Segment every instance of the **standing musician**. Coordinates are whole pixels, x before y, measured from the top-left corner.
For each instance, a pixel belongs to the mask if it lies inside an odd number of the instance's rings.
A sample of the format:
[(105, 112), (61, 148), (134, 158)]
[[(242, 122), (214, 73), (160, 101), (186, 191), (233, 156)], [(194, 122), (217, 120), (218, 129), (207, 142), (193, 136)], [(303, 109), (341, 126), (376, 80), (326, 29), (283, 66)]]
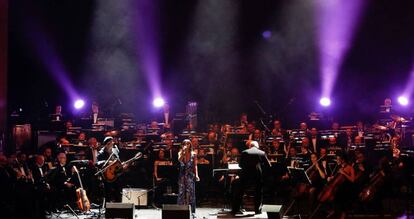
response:
[(182, 143), (180, 151), (178, 153), (178, 160), (180, 164), (179, 179), (178, 178), (179, 192), (177, 202), (180, 205), (191, 205), (191, 209), (193, 214), (195, 213), (196, 204), (195, 187), (195, 181), (201, 181), (198, 175), (197, 160), (197, 156), (193, 149), (193, 147), (190, 140), (186, 139)]
[[(111, 162), (116, 162), (114, 161), (119, 160), (119, 155), (120, 151), (113, 138), (114, 137), (105, 137), (104, 141), (103, 142), (104, 147), (98, 152), (97, 161), (97, 166), (104, 168), (108, 166)], [(106, 201), (119, 201), (121, 192), (121, 189), (119, 184), (119, 180), (115, 180), (114, 182), (108, 182), (104, 181), (104, 190)], [(123, 166), (123, 170), (127, 168), (127, 166)]]
[(241, 155), (239, 166), (241, 167), (242, 171), (240, 175), (240, 179), (233, 182), (234, 185), (232, 207), (232, 213), (236, 215), (237, 214), (241, 214), (240, 209), (244, 192), (248, 185), (252, 184), (255, 185), (255, 214), (261, 214), (262, 206), (262, 199), (263, 193), (262, 189), (263, 183), (263, 167), (271, 168), (271, 164), (267, 158), (265, 152), (259, 149), (259, 145), (257, 141), (248, 142), (248, 149), (244, 150)]

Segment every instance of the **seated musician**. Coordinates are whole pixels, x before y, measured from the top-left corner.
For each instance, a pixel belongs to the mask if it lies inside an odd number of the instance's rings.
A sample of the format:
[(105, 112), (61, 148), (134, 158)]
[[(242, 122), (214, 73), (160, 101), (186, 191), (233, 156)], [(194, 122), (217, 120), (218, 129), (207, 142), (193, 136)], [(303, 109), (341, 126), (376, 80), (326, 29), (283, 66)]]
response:
[(240, 127), (247, 126), (248, 124), (248, 117), (246, 113), (241, 113), (239, 121), (238, 120), (235, 124), (236, 127)]
[(98, 154), (99, 145), (97, 139), (95, 137), (91, 137), (90, 139), (89, 137), (88, 144), (91, 149), (91, 154), (92, 152), (91, 156), (92, 160), (91, 158), (93, 164), (96, 164), (97, 163), (97, 159), (99, 152)]
[(362, 191), (364, 185), (368, 182), (369, 182), (369, 177), (373, 169), (371, 165), (366, 161), (364, 153), (356, 149), (355, 154), (355, 162), (353, 166), (354, 167), (355, 175), (355, 187), (356, 191), (355, 194), (359, 194), (360, 191)]
[(155, 178), (156, 182), (159, 182), (163, 179), (158, 176), (158, 166), (163, 165), (163, 166), (168, 165), (172, 165), (172, 161), (169, 160), (165, 158), (165, 152), (162, 148), (158, 153), (158, 158), (155, 160), (154, 165), (154, 172), (153, 174)]
[(158, 122), (156, 121), (151, 121), (150, 125), (150, 129), (155, 129), (155, 130), (159, 129)]
[(261, 130), (257, 129), (255, 129), (252, 134), (249, 135), (249, 140), (253, 140), (256, 141), (260, 143), (262, 142), (262, 135)]
[(282, 147), (280, 147), (280, 140), (278, 139), (273, 139), (272, 142), (272, 146), (270, 148), (270, 153), (272, 154), (276, 154), (276, 155), (280, 154), (285, 155), (285, 153)]
[(329, 143), (327, 149), (328, 149), (328, 153), (331, 154), (335, 154), (343, 149), (338, 145), (335, 137), (330, 137), (329, 139)]
[(297, 157), (297, 151), (295, 147), (289, 147), (288, 150), (287, 158), (286, 160), (286, 164), (291, 167), (296, 167), (298, 166)]
[(305, 163), (309, 163), (310, 159), (309, 141), (310, 140), (306, 137), (305, 137), (302, 139), (301, 148), (301, 153), (299, 155)]
[(191, 137), (191, 142), (193, 146), (194, 150), (195, 153), (198, 154), (199, 148), (199, 141), (197, 137), (196, 136), (192, 136), (194, 137)]
[(317, 154), (313, 153), (312, 153), (310, 157), (311, 159), (311, 165), (307, 171), (308, 176), (311, 181), (311, 185), (309, 189), (309, 196), (310, 194), (309, 201), (310, 201), (309, 206), (312, 206), (315, 201), (316, 196), (322, 189), (326, 182), (327, 174), (326, 176), (326, 171), (322, 163), (318, 158)]
[(364, 142), (363, 144), (363, 137), (357, 135), (356, 137), (355, 135), (354, 141), (354, 145), (357, 146), (363, 146)]
[(356, 124), (357, 134), (358, 135), (356, 136), (363, 137), (365, 132), (365, 127), (363, 122), (362, 121), (358, 121)]
[(284, 136), (286, 132), (283, 128), (282, 130), (281, 123), (279, 120), (275, 120), (273, 124), (274, 124), (274, 128), (272, 130), (272, 135), (275, 136)]
[(86, 137), (86, 133), (82, 132), (78, 135), (78, 138), (76, 139), (74, 143), (80, 146), (83, 146), (87, 144)]
[(43, 155), (45, 162), (50, 170), (51, 169), (52, 169), (54, 165), (54, 161), (55, 159), (53, 158), (52, 149), (49, 147), (48, 147), (44, 149), (43, 154)]
[(307, 164), (311, 163), (310, 162), (310, 160), (311, 152), (310, 154), (309, 149), (307, 145), (308, 144), (302, 144), (301, 147), (301, 153), (297, 156), (301, 158), (302, 163)]
[(307, 123), (303, 122), (301, 122), (299, 126), (299, 130), (303, 132), (305, 135), (306, 136), (308, 136), (310, 133), (310, 131), (309, 131)]
[[(336, 156), (337, 167), (336, 169), (337, 173), (333, 176), (327, 178), (329, 182), (335, 182), (336, 178), (341, 176), (345, 177), (345, 181), (341, 184), (338, 183), (338, 188), (336, 193), (334, 197), (334, 211), (331, 213), (336, 214), (336, 218), (346, 218), (346, 213), (351, 206), (352, 202), (350, 201), (354, 195), (350, 191), (355, 180), (355, 172), (354, 168), (350, 164), (347, 156), (343, 153), (338, 153)], [(335, 183), (330, 183), (333, 184)]]
[(50, 186), (47, 180), (48, 167), (45, 163), (45, 160), (43, 155), (36, 155), (35, 157), (35, 161), (34, 165), (31, 166), (31, 171), (33, 176), (35, 197), (36, 206), (35, 213), (37, 216), (41, 215), (45, 215), (44, 214), (46, 210), (50, 210), (52, 209), (47, 209), (50, 207), (48, 202), (50, 202)]
[(174, 147), (173, 140), (170, 138), (166, 138), (164, 141), (165, 145), (166, 143), (166, 148), (164, 152), (165, 152), (165, 157), (174, 163), (178, 163), (178, 151), (179, 151), (177, 147), (175, 145)]
[(239, 151), (237, 147), (232, 147), (230, 151), (229, 156), (228, 154), (225, 158), (225, 162), (223, 162), (227, 164), (230, 163), (238, 163), (239, 161), (240, 155)]
[(5, 218), (12, 218), (13, 213), (12, 215), (13, 208), (12, 208), (14, 197), (15, 199), (13, 190), (14, 184), (13, 185), (14, 180), (15, 180), (13, 175), (14, 171), (10, 168), (9, 163), (9, 162), (6, 156), (2, 154), (0, 154), (0, 206), (0, 210)]
[(17, 180), (24, 183), (29, 182), (32, 180), (32, 176), (28, 165), (27, 159), (27, 155), (25, 153), (19, 152), (21, 153), (18, 153), (15, 160), (14, 159), (13, 168), (16, 173)]
[(55, 207), (62, 208), (66, 204), (70, 204), (74, 202), (76, 196), (75, 193), (74, 182), (72, 178), (73, 173), (71, 165), (67, 164), (67, 158), (65, 152), (61, 151), (57, 155), (58, 164), (57, 164), (56, 168), (52, 170), (51, 175), (51, 186), (55, 192), (52, 193), (55, 195), (54, 200)]
[(314, 153), (319, 153), (319, 148), (321, 147), (321, 143), (319, 139), (320, 139), (319, 137), (318, 130), (316, 128), (312, 128), (310, 133), (311, 133), (309, 137), (309, 146), (310, 150)]
[(210, 164), (210, 161), (206, 159), (206, 154), (204, 149), (200, 149), (199, 151), (198, 149), (198, 162), (196, 163), (201, 164)]

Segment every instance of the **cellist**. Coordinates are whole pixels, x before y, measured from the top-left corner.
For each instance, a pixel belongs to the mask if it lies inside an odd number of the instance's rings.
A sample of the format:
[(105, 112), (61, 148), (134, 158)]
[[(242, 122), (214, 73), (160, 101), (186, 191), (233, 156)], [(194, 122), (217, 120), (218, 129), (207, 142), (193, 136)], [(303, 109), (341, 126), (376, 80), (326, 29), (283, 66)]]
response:
[[(346, 212), (351, 206), (351, 201), (352, 195), (349, 191), (349, 187), (350, 189), (355, 180), (355, 173), (354, 169), (347, 158), (345, 154), (338, 153), (336, 156), (337, 168), (336, 168), (338, 172), (336, 173), (335, 177), (328, 177), (329, 182), (337, 185), (333, 185), (339, 187), (336, 190), (336, 194), (331, 194), (335, 196), (333, 200), (334, 211), (328, 217), (333, 214), (337, 214), (335, 218), (346, 218)], [(335, 183), (340, 176), (345, 178), (342, 183)]]

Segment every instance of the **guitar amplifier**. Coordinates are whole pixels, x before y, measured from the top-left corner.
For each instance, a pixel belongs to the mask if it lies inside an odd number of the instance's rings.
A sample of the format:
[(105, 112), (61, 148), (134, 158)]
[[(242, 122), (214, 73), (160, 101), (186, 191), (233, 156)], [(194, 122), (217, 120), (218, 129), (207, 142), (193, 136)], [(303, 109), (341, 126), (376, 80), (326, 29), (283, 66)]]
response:
[(122, 203), (132, 203), (136, 206), (147, 206), (147, 196), (148, 192), (146, 189), (136, 188), (123, 188), (122, 191)]

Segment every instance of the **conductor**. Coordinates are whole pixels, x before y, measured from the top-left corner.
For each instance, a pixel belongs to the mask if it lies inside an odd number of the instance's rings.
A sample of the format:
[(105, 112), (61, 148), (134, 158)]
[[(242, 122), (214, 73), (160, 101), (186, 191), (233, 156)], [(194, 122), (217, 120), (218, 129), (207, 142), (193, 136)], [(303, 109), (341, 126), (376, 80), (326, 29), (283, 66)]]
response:
[(262, 192), (263, 181), (262, 172), (263, 168), (270, 168), (271, 165), (264, 151), (259, 149), (259, 145), (257, 141), (248, 141), (247, 144), (248, 148), (242, 152), (239, 165), (241, 169), (240, 179), (234, 181), (232, 195), (233, 199), (232, 204), (232, 213), (236, 215), (238, 214), (242, 214), (240, 207), (242, 203), (242, 199), (244, 192), (248, 186), (255, 186), (255, 214), (261, 214), (262, 206), (262, 202), (263, 190)]

